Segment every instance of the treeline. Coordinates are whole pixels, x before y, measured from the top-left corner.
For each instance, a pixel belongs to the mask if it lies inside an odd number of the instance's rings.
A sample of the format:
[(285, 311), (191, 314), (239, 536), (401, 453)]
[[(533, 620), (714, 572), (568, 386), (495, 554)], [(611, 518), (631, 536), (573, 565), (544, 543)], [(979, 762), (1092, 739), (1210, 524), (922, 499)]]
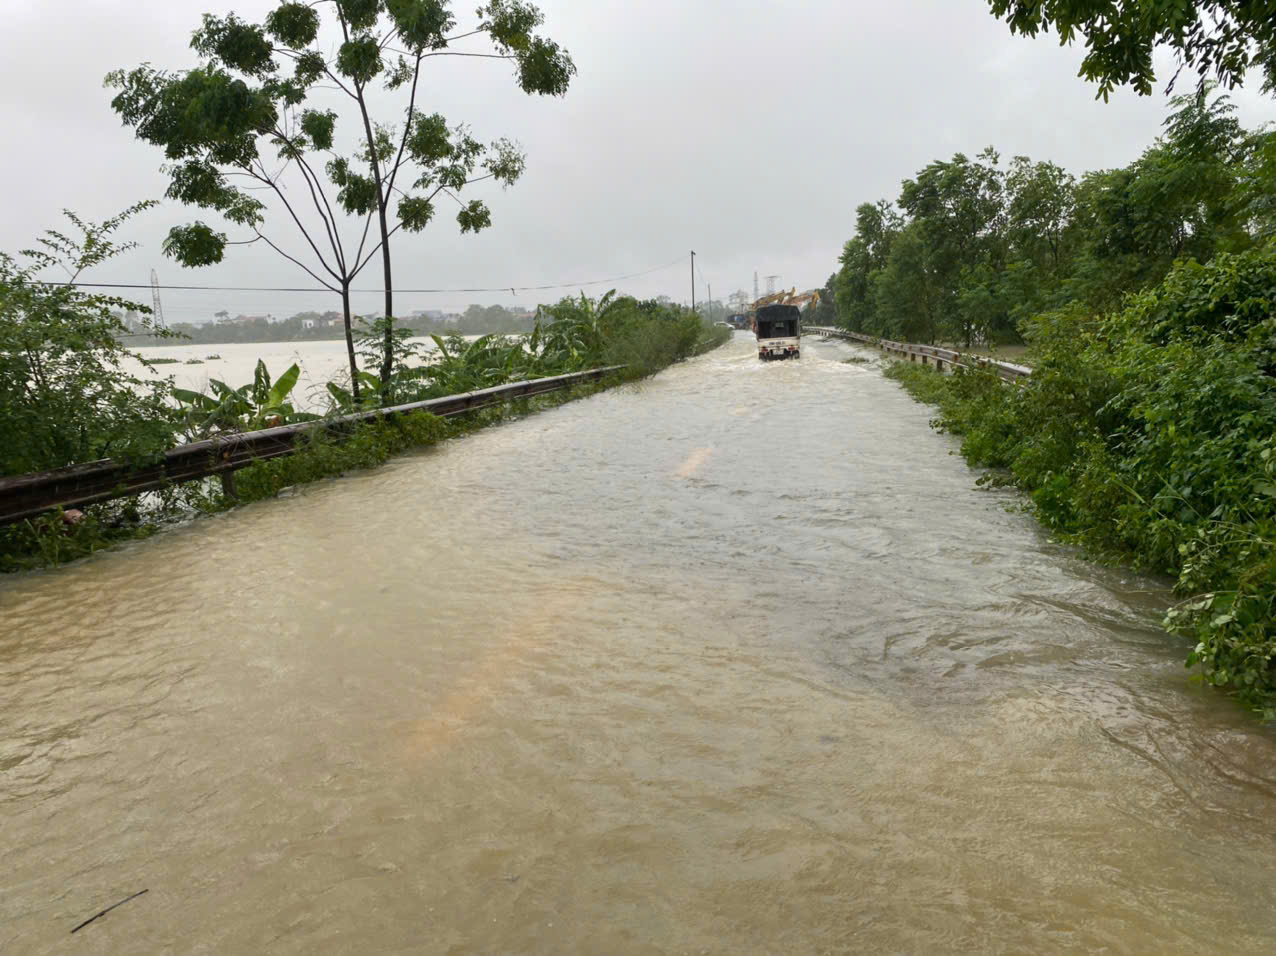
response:
[[(306, 311), (278, 321), (262, 316), (242, 320), (223, 317), (214, 323), (169, 323), (168, 330), (180, 340), (190, 344), (221, 344), (334, 340), (345, 339), (342, 313), (334, 311), (320, 312)], [(530, 332), (534, 323), (534, 316), (498, 305), (485, 306), (473, 304), (452, 322), (419, 315), (395, 323), (411, 335), (450, 334), (472, 335)], [(129, 345), (139, 347), (172, 343), (172, 338), (147, 334), (140, 326), (135, 325), (127, 340)], [(356, 327), (369, 325), (373, 320), (356, 317)]]
[(1073, 179), (1056, 166), (1017, 158), (1003, 174), (991, 153), (931, 165), (903, 187), (899, 211), (885, 204), (860, 207), (859, 232), (846, 246), (835, 282), (839, 320), (858, 330), (905, 340), (1026, 341), (1032, 377), (1010, 388), (989, 372), (959, 370), (946, 376), (900, 362), (886, 372), (940, 410), (936, 426), (961, 437), (964, 458), (1026, 493), (1037, 518), (1059, 536), (1100, 557), (1175, 578), (1178, 603), (1166, 613), (1166, 628), (1187, 638), (1188, 665), (1270, 718), (1276, 718), (1276, 136), (1269, 131), (1247, 132), (1238, 125), (1226, 100), (1199, 96), (1177, 101), (1163, 137), (1130, 166)]
[(839, 269), (830, 280), (838, 323), (849, 330), (914, 342), (946, 341), (966, 345), (1020, 343), (1022, 321), (1072, 302), (1098, 313), (1117, 307), (1125, 294), (1159, 283), (1179, 258), (1207, 261), (1219, 252), (1242, 252), (1276, 233), (1276, 132), (1242, 128), (1228, 99), (1203, 88), (1193, 95), (1176, 98), (1160, 139), (1129, 166), (1074, 176), (1055, 163), (1016, 156), (1004, 165), (995, 150), (934, 161), (903, 183), (898, 200), (861, 204), (856, 211), (855, 235), (843, 247)]

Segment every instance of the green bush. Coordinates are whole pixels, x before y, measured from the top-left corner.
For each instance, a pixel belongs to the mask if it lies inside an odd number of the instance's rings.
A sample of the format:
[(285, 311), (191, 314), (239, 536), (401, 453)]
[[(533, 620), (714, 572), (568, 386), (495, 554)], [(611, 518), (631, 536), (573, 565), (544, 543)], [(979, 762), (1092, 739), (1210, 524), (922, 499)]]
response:
[(56, 278), (77, 278), (83, 271), (110, 260), (132, 246), (113, 242), (110, 235), (147, 204), (140, 204), (101, 224), (86, 223), (71, 213), (65, 214), (81, 234), (76, 238), (51, 230), (38, 240), (39, 248), (23, 253), (26, 263), (0, 252), (0, 475), (14, 475), (109, 457), (143, 461), (160, 453), (172, 444), (177, 420), (168, 401), (167, 383), (140, 379), (127, 370), (126, 360), (139, 358), (120, 345), (119, 336), (128, 331), (121, 317), (126, 309), (146, 314), (151, 310), (112, 296), (87, 293), (77, 286), (46, 284), (39, 277), (56, 268)]
[(1276, 245), (1237, 254), (1220, 254), (1207, 264), (1179, 262), (1161, 284), (1129, 298), (1122, 310), (1096, 320), (1075, 309), (1045, 314), (1024, 324), (1035, 372), (1020, 386), (1002, 386), (991, 373), (959, 371), (913, 392), (939, 406), (938, 427), (962, 435), (962, 453), (972, 465), (994, 467), (1030, 495), (1035, 513), (1045, 524), (1096, 555), (1174, 577), (1182, 602), (1167, 614), (1166, 626), (1195, 640), (1189, 660), (1210, 683), (1233, 688), (1246, 703), (1276, 716), (1276, 390)]

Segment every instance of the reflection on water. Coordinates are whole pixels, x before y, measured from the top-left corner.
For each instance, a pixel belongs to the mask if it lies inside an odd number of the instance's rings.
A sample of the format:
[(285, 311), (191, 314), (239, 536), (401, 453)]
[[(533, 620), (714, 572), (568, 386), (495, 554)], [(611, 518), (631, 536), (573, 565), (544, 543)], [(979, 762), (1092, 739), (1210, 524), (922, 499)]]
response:
[(1048, 541), (1003, 493), (981, 491), (918, 406), (871, 367), (841, 364), (846, 346), (808, 342), (800, 362), (759, 365), (741, 333), (734, 343), (635, 388), (611, 391), (346, 478), (196, 523), (65, 569), (0, 581), (0, 951), (59, 952), (72, 925), (143, 887), (150, 892), (87, 927), (74, 939), (99, 951), (314, 952), (1270, 952), (1275, 944), (1276, 739), (1219, 696), (1188, 684), (1180, 648), (1157, 630), (1161, 583), (1089, 566)]

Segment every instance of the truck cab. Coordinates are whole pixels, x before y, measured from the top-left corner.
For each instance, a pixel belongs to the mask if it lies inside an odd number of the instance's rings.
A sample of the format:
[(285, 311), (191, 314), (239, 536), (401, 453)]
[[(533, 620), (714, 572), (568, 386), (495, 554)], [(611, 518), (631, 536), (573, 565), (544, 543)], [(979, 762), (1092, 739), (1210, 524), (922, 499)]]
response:
[(757, 341), (759, 360), (800, 358), (801, 312), (796, 306), (777, 304), (759, 307), (754, 314), (751, 323)]

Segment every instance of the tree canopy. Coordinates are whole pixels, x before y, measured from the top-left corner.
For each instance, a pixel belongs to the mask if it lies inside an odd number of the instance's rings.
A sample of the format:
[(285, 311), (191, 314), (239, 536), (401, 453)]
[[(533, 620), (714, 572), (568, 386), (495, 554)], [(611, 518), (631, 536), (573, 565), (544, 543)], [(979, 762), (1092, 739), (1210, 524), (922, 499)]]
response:
[[(476, 23), (459, 31), (447, 0), (285, 0), (258, 24), (206, 13), (190, 44), (204, 61), (189, 71), (168, 72), (148, 65), (109, 74), (106, 83), (117, 90), (111, 106), (141, 139), (164, 150), (168, 198), (209, 211), (247, 235), (233, 241), (221, 226), (199, 220), (171, 229), (163, 251), (187, 267), (220, 263), (229, 245), (262, 242), (343, 298), (352, 381), (358, 386), (348, 296), (351, 281), (380, 253), (387, 317), (394, 317), (391, 238), (397, 231), (420, 232), (434, 219), (440, 194), (458, 205), (455, 219), (463, 233), (489, 227), (492, 213), (482, 199), (461, 200), (459, 193), (476, 182), (490, 179), (508, 187), (521, 176), (526, 160), (520, 148), (505, 138), (481, 143), (464, 123), (453, 123), (417, 104), (424, 62), (442, 56), (484, 57), (510, 62), (517, 85), (528, 94), (563, 95), (576, 69), (568, 53), (536, 31), (544, 21), (538, 8), (521, 0), (489, 0), (476, 10)], [(301, 241), (299, 249), (266, 230), (267, 205), (262, 196), (278, 203), (286, 229), (295, 229)], [(395, 97), (398, 124), (375, 118), (372, 100), (378, 86)], [(344, 236), (339, 212), (363, 221), (351, 237)], [(389, 380), (393, 359), (388, 337), (380, 379)], [(475, 37), (488, 43), (475, 50)]]
[(1088, 49), (1079, 74), (1097, 85), (1104, 100), (1116, 87), (1129, 86), (1142, 95), (1150, 95), (1156, 80), (1152, 54), (1159, 46), (1174, 51), (1180, 67), (1174, 78), (1185, 68), (1196, 72), (1202, 82), (1211, 79), (1228, 89), (1240, 84), (1251, 68), (1262, 72), (1265, 91), (1276, 92), (1276, 0), (988, 0), (992, 14), (1006, 21), (1012, 32), (1033, 37), (1053, 29), (1065, 45), (1082, 36)]
[(1219, 251), (1241, 251), (1276, 233), (1272, 196), (1276, 188), (1276, 134), (1265, 130), (1250, 132), (1241, 127), (1227, 98), (1206, 90), (1176, 98), (1163, 137), (1126, 168), (1090, 172), (1078, 179), (1055, 163), (1014, 156), (1007, 166), (991, 148), (972, 159), (963, 154), (930, 163), (903, 185), (897, 203), (860, 204), (855, 213), (855, 233), (843, 248), (833, 285), (840, 322), (850, 329), (888, 337), (927, 341), (941, 339), (969, 344), (1019, 341), (1019, 323), (1033, 314), (1074, 300), (1095, 311), (1115, 307), (1125, 294), (1162, 280), (1177, 259), (1207, 260)]

